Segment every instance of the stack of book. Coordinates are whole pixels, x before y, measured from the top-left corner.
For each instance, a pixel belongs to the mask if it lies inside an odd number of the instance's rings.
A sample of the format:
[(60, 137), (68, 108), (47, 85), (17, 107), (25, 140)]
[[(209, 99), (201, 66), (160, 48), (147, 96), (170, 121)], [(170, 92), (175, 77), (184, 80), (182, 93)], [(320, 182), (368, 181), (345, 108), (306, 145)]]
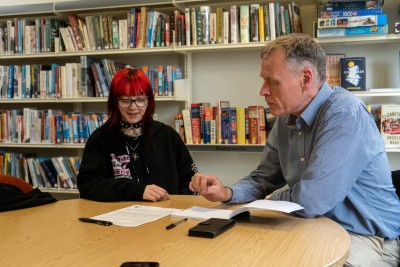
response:
[(268, 134), (276, 118), (270, 113), (269, 109), (262, 106), (254, 105), (246, 107), (232, 107), (229, 101), (218, 101), (217, 106), (211, 106), (210, 103), (192, 103), (190, 109), (183, 110), (181, 115), (175, 116), (176, 129), (180, 134), (182, 139), (188, 144), (265, 144)]
[(354, 36), (372, 34), (388, 34), (388, 29), (387, 14), (382, 13), (383, 0), (360, 0), (356, 1), (336, 0), (324, 0), (321, 4), (318, 21), (317, 22), (317, 38), (326, 37), (349, 36)]

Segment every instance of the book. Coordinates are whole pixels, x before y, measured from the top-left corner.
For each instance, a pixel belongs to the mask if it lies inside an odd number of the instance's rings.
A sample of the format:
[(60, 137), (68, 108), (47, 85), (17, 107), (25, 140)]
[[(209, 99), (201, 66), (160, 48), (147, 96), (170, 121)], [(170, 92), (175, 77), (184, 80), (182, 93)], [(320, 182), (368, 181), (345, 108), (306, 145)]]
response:
[(231, 130), (230, 107), (221, 107), (220, 117), (221, 127), (221, 144), (231, 144), (232, 134)]
[(372, 15), (377, 15), (382, 14), (382, 8), (372, 8), (370, 9), (348, 10), (342, 10), (320, 11), (319, 16), (321, 18), (330, 18), (349, 17), (359, 16)]
[(95, 95), (95, 90), (94, 86), (95, 82), (92, 71), (90, 66), (96, 62), (99, 62), (99, 60), (95, 58), (88, 56), (83, 55), (81, 56), (80, 57), (80, 68), (81, 82), (80, 86), (81, 86), (80, 90), (83, 94), (83, 97), (94, 97)]
[(183, 142), (185, 142), (185, 132), (183, 118), (182, 114), (176, 114), (174, 118), (175, 125), (175, 129), (179, 134)]
[(381, 134), (383, 139), (386, 146), (391, 147), (400, 147), (400, 105), (392, 104), (383, 104), (381, 107)]
[(245, 125), (245, 108), (241, 107), (237, 107), (236, 110), (236, 116), (237, 134), (237, 143), (240, 144), (244, 144), (246, 143), (246, 139), (245, 132), (246, 134)]
[(273, 2), (269, 3), (268, 4), (268, 14), (269, 22), (268, 26), (269, 32), (269, 40), (273, 40), (276, 39), (277, 36), (275, 26), (275, 7)]
[(193, 138), (192, 133), (191, 120), (190, 111), (189, 109), (186, 109), (182, 110), (182, 113), (184, 125), (185, 133), (186, 144), (193, 144)]
[(290, 2), (291, 10), (289, 10), (289, 13), (292, 13), (293, 20), (292, 25), (293, 23), (293, 32), (296, 33), (302, 33), (302, 26), (301, 17), (300, 8), (296, 2), (292, 1)]
[(260, 142), (260, 123), (259, 110), (259, 106), (249, 106), (248, 109), (248, 114), (249, 139), (249, 144), (259, 144)]
[(191, 106), (191, 121), (192, 133), (193, 143), (196, 144), (200, 144), (201, 142), (202, 137), (201, 136), (201, 120), (200, 103), (192, 103)]
[(223, 143), (222, 132), (222, 109), (231, 107), (230, 106), (230, 102), (228, 101), (221, 100), (217, 102), (217, 106), (215, 114), (216, 126), (216, 142), (217, 144), (221, 144)]
[(245, 212), (249, 212), (253, 210), (270, 210), (283, 212), (288, 213), (303, 209), (303, 207), (296, 203), (284, 201), (278, 201), (263, 199), (253, 201), (233, 210), (213, 208), (206, 208), (195, 206), (187, 209), (172, 213), (171, 215), (172, 217), (193, 219), (196, 220), (206, 220), (211, 218), (230, 219), (237, 215)]
[(330, 37), (350, 36), (367, 35), (388, 34), (388, 25), (383, 25), (381, 26), (365, 26), (350, 28), (335, 28), (317, 29), (317, 38)]
[(366, 91), (366, 57), (346, 57), (340, 59), (341, 73), (341, 87), (342, 87), (350, 91)]
[(240, 43), (246, 43), (250, 42), (250, 9), (249, 5), (240, 5), (239, 13), (240, 18), (239, 22), (240, 36)]
[(239, 13), (239, 9), (236, 5), (232, 5), (231, 7), (230, 5), (230, 43), (238, 43), (239, 41), (239, 32), (240, 34), (239, 25), (239, 18), (240, 14)]
[(370, 15), (360, 16), (348, 17), (326, 18), (318, 18), (318, 29), (327, 28), (353, 27), (369, 26), (386, 25), (387, 25), (387, 14), (380, 14), (378, 15)]
[(259, 142), (257, 143), (261, 144), (265, 144), (266, 143), (267, 133), (266, 119), (265, 110), (263, 106), (258, 106), (259, 118), (259, 133), (258, 131), (259, 136), (258, 138)]
[(336, 86), (340, 86), (341, 84), (340, 59), (345, 57), (345, 55), (343, 54), (326, 54), (326, 78), (325, 82), (331, 87)]

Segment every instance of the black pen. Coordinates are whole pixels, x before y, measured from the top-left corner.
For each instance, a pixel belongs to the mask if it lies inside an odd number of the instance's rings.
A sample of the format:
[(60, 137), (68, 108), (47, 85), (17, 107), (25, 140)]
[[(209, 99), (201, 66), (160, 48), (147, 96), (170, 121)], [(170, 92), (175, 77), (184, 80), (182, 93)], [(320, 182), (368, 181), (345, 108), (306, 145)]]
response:
[(79, 218), (79, 220), (83, 222), (92, 223), (104, 226), (111, 226), (113, 223), (109, 221), (98, 220), (94, 219), (86, 218)]
[(184, 218), (184, 219), (178, 221), (174, 223), (169, 224), (171, 225), (166, 226), (167, 231), (168, 230), (171, 229), (184, 222), (188, 220), (188, 218)]

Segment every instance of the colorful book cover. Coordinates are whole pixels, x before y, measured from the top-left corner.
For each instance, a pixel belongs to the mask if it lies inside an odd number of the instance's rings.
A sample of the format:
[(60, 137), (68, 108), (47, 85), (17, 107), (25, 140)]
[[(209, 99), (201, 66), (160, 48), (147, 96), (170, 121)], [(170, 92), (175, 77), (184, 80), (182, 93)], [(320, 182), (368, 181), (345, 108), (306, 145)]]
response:
[(318, 29), (329, 28), (353, 27), (370, 26), (376, 26), (381, 25), (379, 26), (387, 25), (387, 14), (381, 14), (379, 15), (370, 15), (350, 17), (327, 18), (319, 18), (318, 21)]
[(366, 91), (366, 57), (346, 57), (340, 59), (341, 69), (341, 87), (342, 87), (350, 91)]
[(381, 108), (381, 134), (385, 144), (390, 147), (400, 147), (400, 105), (383, 104)]

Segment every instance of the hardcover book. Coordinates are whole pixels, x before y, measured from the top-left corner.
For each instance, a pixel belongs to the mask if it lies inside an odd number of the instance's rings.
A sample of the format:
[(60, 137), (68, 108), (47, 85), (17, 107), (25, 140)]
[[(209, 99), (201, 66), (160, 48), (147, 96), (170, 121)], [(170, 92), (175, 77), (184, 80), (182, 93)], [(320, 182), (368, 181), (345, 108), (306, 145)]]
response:
[(191, 119), (192, 133), (193, 143), (196, 144), (200, 144), (201, 138), (201, 120), (200, 103), (192, 103), (191, 106)]
[(381, 106), (381, 134), (385, 144), (390, 147), (400, 147), (400, 105), (390, 104), (385, 104)]
[(341, 87), (342, 87), (350, 91), (366, 91), (366, 57), (346, 57), (340, 59), (341, 71)]

